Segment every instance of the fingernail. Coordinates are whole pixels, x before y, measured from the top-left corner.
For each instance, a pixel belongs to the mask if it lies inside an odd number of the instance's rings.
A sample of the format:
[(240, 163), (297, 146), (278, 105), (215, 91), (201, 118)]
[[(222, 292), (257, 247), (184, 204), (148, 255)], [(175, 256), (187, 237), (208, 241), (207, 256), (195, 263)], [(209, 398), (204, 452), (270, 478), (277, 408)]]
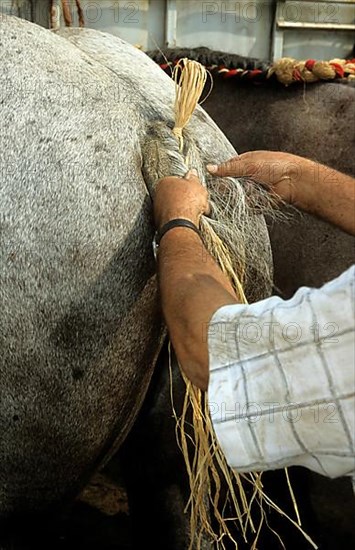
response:
[(209, 164), (208, 163), (207, 168), (210, 173), (216, 173), (218, 169), (218, 166), (217, 165)]
[(185, 177), (187, 179), (188, 179), (192, 176), (198, 177), (198, 171), (196, 169), (192, 169), (188, 171)]

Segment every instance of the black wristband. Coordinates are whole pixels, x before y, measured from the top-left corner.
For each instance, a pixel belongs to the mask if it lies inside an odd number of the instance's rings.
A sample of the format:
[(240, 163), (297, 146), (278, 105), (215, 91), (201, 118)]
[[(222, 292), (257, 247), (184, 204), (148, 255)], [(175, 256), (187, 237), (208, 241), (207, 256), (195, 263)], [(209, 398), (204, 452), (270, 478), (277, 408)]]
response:
[(157, 258), (157, 254), (160, 243), (164, 235), (170, 230), (174, 228), (181, 227), (188, 228), (192, 230), (200, 236), (200, 232), (198, 228), (194, 223), (189, 220), (185, 219), (173, 219), (162, 226), (160, 230), (156, 232), (153, 243), (154, 256)]
[(200, 232), (198, 228), (194, 223), (189, 220), (185, 219), (173, 219), (165, 224), (157, 233), (156, 242), (157, 245), (159, 245), (161, 240), (166, 233), (171, 229), (178, 227), (183, 227), (191, 229), (197, 233), (200, 237)]

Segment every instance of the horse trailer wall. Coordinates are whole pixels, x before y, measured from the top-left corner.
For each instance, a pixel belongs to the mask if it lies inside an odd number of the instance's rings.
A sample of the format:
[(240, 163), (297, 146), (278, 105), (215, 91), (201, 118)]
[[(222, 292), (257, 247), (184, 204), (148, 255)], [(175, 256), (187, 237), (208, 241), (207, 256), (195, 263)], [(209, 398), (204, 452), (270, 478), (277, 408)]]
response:
[[(144, 50), (168, 46), (189, 47), (206, 46), (212, 49), (265, 59), (289, 56), (301, 59), (307, 58), (330, 59), (336, 57), (345, 58), (353, 47), (355, 24), (355, 0), (344, 0), (338, 3), (328, 0), (316, 1), (292, 0), (272, 1), (244, 1), (146, 0), (81, 0), (86, 26), (114, 34)], [(0, 10), (6, 13), (20, 16), (49, 27), (50, 0), (0, 0)], [(56, 13), (56, 24), (64, 26), (61, 10), (61, 0), (53, 0)], [(74, 25), (77, 25), (77, 14), (75, 0), (69, 0)]]

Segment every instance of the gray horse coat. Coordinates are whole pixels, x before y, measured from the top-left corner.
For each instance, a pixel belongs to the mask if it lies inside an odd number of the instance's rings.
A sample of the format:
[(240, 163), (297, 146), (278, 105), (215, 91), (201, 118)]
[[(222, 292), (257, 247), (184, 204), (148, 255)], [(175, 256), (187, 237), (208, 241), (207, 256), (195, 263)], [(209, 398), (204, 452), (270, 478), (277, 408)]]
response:
[[(131, 428), (147, 390), (163, 335), (151, 245), (153, 233), (150, 196), (142, 172), (142, 145), (152, 120), (172, 124), (174, 88), (171, 80), (144, 54), (117, 38), (90, 30), (63, 32), (68, 40), (25, 21), (3, 16), (0, 21), (0, 118), (0, 161), (1, 173), (0, 208), (0, 515), (52, 508), (76, 494), (92, 471), (104, 463), (120, 445)], [(200, 108), (190, 123), (189, 136), (196, 144), (203, 163), (228, 159), (235, 151), (211, 119)], [(267, 232), (262, 218), (258, 216), (255, 221), (260, 239), (253, 246), (270, 263)]]

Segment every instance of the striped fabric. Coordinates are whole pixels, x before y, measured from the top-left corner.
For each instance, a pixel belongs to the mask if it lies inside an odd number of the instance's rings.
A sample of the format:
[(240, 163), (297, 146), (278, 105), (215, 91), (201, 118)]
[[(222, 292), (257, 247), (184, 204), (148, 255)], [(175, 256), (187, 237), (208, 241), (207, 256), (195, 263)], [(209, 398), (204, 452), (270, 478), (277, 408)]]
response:
[(328, 477), (353, 475), (355, 471), (355, 451), (354, 447), (355, 415), (355, 265), (337, 278), (319, 289), (302, 288), (287, 302), (275, 296), (252, 305), (232, 305), (221, 308), (214, 314), (208, 329), (208, 340), (210, 361), (209, 406), (216, 435), (231, 467), (239, 471), (262, 471), (300, 464)]

